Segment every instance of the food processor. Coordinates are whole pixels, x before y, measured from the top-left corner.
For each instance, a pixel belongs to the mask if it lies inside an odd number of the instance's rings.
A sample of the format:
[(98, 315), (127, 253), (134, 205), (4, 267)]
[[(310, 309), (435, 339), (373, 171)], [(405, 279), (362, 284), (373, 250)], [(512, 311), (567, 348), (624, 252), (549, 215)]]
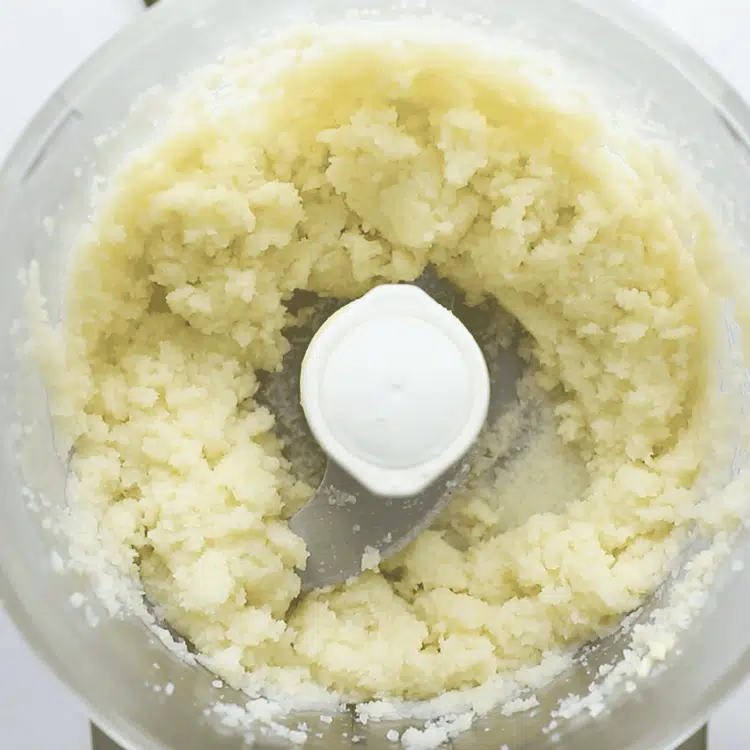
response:
[[(668, 136), (683, 159), (700, 171), (703, 187), (743, 253), (750, 254), (750, 220), (741, 197), (750, 195), (750, 112), (736, 94), (692, 52), (625, 2), (598, 3), (593, 0), (482, 1), (377, 3), (372, 0), (287, 0), (271, 5), (232, 0), (185, 0), (161, 3), (109, 43), (60, 88), (27, 129), (0, 173), (0, 222), (6, 283), (0, 306), (0, 329), (5, 367), (2, 395), (4, 438), (0, 466), (5, 488), (0, 529), (0, 595), (16, 626), (57, 675), (86, 702), (93, 719), (112, 740), (127, 750), (226, 750), (243, 747), (250, 730), (239, 722), (218, 721), (212, 705), (243, 706), (247, 697), (222, 685), (207, 670), (172, 653), (138, 618), (112, 618), (85, 580), (63, 569), (67, 543), (55, 520), (65, 506), (66, 469), (51, 430), (44, 387), (34, 365), (23, 356), (26, 331), (23, 277), (32, 260), (39, 261), (42, 287), (52, 320), (60, 318), (68, 255), (77, 231), (89, 213), (92, 187), (152, 132), (166, 108), (166, 93), (184, 73), (209, 63), (227, 48), (249, 46), (262, 35), (307, 21), (328, 22), (355, 15), (395, 18), (404, 15), (437, 13), (499, 33), (511, 33), (559, 54), (569, 69), (599, 91), (609, 108), (636, 113), (656, 133)], [(456, 749), (486, 748), (596, 750), (672, 750), (703, 724), (711, 711), (750, 671), (749, 536), (745, 531), (733, 538), (733, 553), (717, 573), (710, 596), (665, 662), (635, 683), (635, 689), (615, 688), (597, 717), (586, 711), (570, 718), (554, 718), (561, 701), (571, 694), (585, 696), (602, 674), (601, 666), (617, 662), (629, 643), (628, 633), (663, 604), (676, 580), (667, 582), (645, 607), (627, 618), (628, 626), (582, 648), (574, 666), (538, 692), (539, 705), (531, 711), (508, 716), (495, 709), (450, 741)], [(325, 722), (318, 712), (298, 712), (277, 720), (289, 729), (308, 727), (308, 748), (393, 747), (385, 733), (402, 730), (413, 722), (358, 722), (353, 712), (344, 709)], [(260, 733), (255, 736), (256, 747), (287, 747), (283, 737)], [(740, 346), (728, 325), (728, 348)]]

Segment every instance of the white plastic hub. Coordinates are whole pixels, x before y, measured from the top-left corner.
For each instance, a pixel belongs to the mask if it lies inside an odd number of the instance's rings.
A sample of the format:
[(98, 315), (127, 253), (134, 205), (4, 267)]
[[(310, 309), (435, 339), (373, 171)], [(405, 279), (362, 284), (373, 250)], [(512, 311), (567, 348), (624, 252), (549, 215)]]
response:
[(306, 352), (301, 371), (301, 403), (312, 432), (327, 455), (375, 495), (407, 498), (419, 493), (464, 456), (476, 438), (486, 418), (490, 388), (487, 367), (479, 347), (464, 325), (450, 312), (415, 285), (381, 285), (333, 314), (315, 335)]

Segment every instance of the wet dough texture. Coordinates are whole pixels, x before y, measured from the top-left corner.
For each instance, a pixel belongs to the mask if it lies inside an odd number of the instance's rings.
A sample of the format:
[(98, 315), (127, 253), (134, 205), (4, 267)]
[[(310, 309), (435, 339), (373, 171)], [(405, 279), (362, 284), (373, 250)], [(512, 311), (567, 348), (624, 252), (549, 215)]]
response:
[[(174, 115), (156, 139), (128, 157), (76, 249), (65, 327), (66, 363), (54, 410), (74, 440), (72, 514), (97, 529), (95, 556), (142, 580), (147, 594), (198, 648), (214, 671), (238, 687), (269, 681), (289, 690), (310, 681), (361, 698), (384, 696), (424, 699), (539, 663), (544, 654), (593, 636), (643, 600), (658, 582), (672, 553), (700, 463), (697, 428), (710, 354), (714, 306), (692, 260), (694, 249), (712, 242), (709, 221), (660, 148), (607, 122), (576, 95), (558, 96), (547, 71), (509, 52), (357, 35), (342, 37), (313, 28), (228, 60), (197, 75), (176, 101)], [(553, 416), (533, 456), (537, 471), (510, 468), (467, 486), (443, 519), (402, 554), (344, 587), (311, 595), (286, 619), (307, 554), (284, 520), (312, 491), (295, 477), (273, 432), (274, 416), (256, 402), (259, 371), (277, 369), (286, 351), (287, 302), (298, 288), (352, 299), (378, 283), (413, 280), (430, 261), (474, 302), (492, 297), (521, 323)], [(576, 490), (557, 503), (557, 472), (569, 472)], [(510, 507), (547, 508), (509, 522)]]

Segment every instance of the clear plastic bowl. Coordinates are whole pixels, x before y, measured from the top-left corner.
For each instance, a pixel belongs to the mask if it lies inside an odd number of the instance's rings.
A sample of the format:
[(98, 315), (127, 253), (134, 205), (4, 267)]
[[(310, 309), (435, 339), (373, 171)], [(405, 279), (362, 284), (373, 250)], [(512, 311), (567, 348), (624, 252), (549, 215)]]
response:
[[(218, 750), (243, 747), (242, 733), (218, 727), (204, 710), (221, 695), (226, 702), (242, 702), (242, 695), (212, 687), (212, 675), (176, 659), (137, 619), (109, 619), (96, 601), (76, 610), (70, 603), (71, 593), (88, 590), (85, 581), (56, 573), (50, 557), (54, 550), (64, 553), (65, 541), (46, 528), (41, 518), (64, 507), (65, 470), (55, 451), (43, 387), (33, 369), (19, 354), (24, 330), (13, 323), (23, 318), (23, 289), (16, 276), (34, 257), (41, 262), (43, 287), (53, 316), (60, 314), (62, 281), (73, 234), (87, 214), (93, 175), (108, 173), (123, 154), (149, 132), (150, 121), (136, 122), (100, 148), (94, 139), (123, 121), (136, 95), (156, 84), (172, 84), (180, 74), (209, 61), (228, 46), (251, 44), (261, 32), (304, 20), (338, 20), (349, 10), (378, 7), (377, 0), (282, 0), (272, 4), (240, 0), (185, 0), (161, 4), (95, 54), (49, 101), (15, 147), (0, 176), (0, 227), (3, 292), (0, 298), (0, 347), (8, 373), (1, 391), (3, 435), (0, 470), (4, 488), (0, 513), (0, 594), (15, 624), (51, 668), (85, 701), (98, 724), (128, 750)], [(520, 23), (535, 34), (538, 44), (559, 52), (570, 67), (628, 106), (641, 107), (649, 101), (648, 117), (672, 133), (684, 157), (702, 166), (706, 187), (717, 195), (738, 198), (733, 210), (727, 209), (743, 252), (750, 252), (750, 219), (742, 206), (750, 195), (750, 111), (724, 81), (686, 47), (623, 1), (574, 0), (434, 0), (429, 7), (447, 16), (482, 15), (493, 29), (507, 30)], [(614, 693), (603, 716), (562, 721), (554, 733), (541, 733), (559, 699), (572, 692), (584, 694), (599, 665), (617, 658), (629, 639), (613, 636), (590, 646), (588, 659), (539, 692), (540, 706), (534, 713), (505, 717), (497, 710), (452, 741), (455, 748), (483, 748), (607, 750), (672, 748), (693, 731), (750, 670), (750, 563), (742, 573), (720, 573), (710, 600), (659, 673), (639, 682), (636, 693)], [(399, 724), (354, 726), (351, 713), (343, 712), (328, 726), (315, 714), (290, 717), (290, 728), (305, 720), (310, 729), (309, 747), (338, 748), (350, 745), (352, 733), (361, 736), (357, 748), (392, 747), (384, 733)], [(402, 15), (409, 2), (379, 7), (381, 17)], [(750, 561), (747, 533), (738, 540), (735, 558)], [(175, 689), (170, 697), (152, 687), (172, 682)], [(285, 744), (260, 737), (260, 748)], [(55, 216), (54, 228), (43, 219)]]

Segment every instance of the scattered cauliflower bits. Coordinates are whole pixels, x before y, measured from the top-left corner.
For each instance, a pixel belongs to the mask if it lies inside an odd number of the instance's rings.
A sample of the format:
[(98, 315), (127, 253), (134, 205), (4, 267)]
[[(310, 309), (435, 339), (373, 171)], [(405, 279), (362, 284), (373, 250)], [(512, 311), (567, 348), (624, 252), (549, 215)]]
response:
[[(74, 441), (72, 513), (94, 520), (75, 542), (81, 555), (103, 549), (127, 574), (141, 579), (147, 594), (203, 655), (206, 664), (235, 687), (266, 680), (287, 688), (313, 682), (358, 698), (393, 697), (424, 699), (541, 662), (544, 654), (596, 635), (652, 592), (674, 552), (700, 463), (698, 429), (716, 309), (691, 257), (712, 249), (712, 224), (658, 147), (605, 121), (579, 97), (553, 97), (554, 80), (528, 59), (464, 46), (394, 38), (345, 38), (312, 28), (202, 72), (175, 101), (174, 116), (157, 139), (132, 154), (118, 172), (76, 251), (64, 333), (65, 369), (56, 385), (55, 413)], [(464, 290), (471, 302), (493, 298), (529, 332), (540, 387), (555, 410), (531, 462), (468, 483), (443, 519), (396, 558), (332, 591), (311, 593), (289, 614), (306, 556), (304, 543), (289, 531), (285, 519), (312, 491), (295, 477), (273, 432), (274, 416), (257, 403), (258, 371), (278, 368), (286, 351), (287, 302), (296, 289), (353, 299), (378, 283), (413, 280), (429, 262)]]

